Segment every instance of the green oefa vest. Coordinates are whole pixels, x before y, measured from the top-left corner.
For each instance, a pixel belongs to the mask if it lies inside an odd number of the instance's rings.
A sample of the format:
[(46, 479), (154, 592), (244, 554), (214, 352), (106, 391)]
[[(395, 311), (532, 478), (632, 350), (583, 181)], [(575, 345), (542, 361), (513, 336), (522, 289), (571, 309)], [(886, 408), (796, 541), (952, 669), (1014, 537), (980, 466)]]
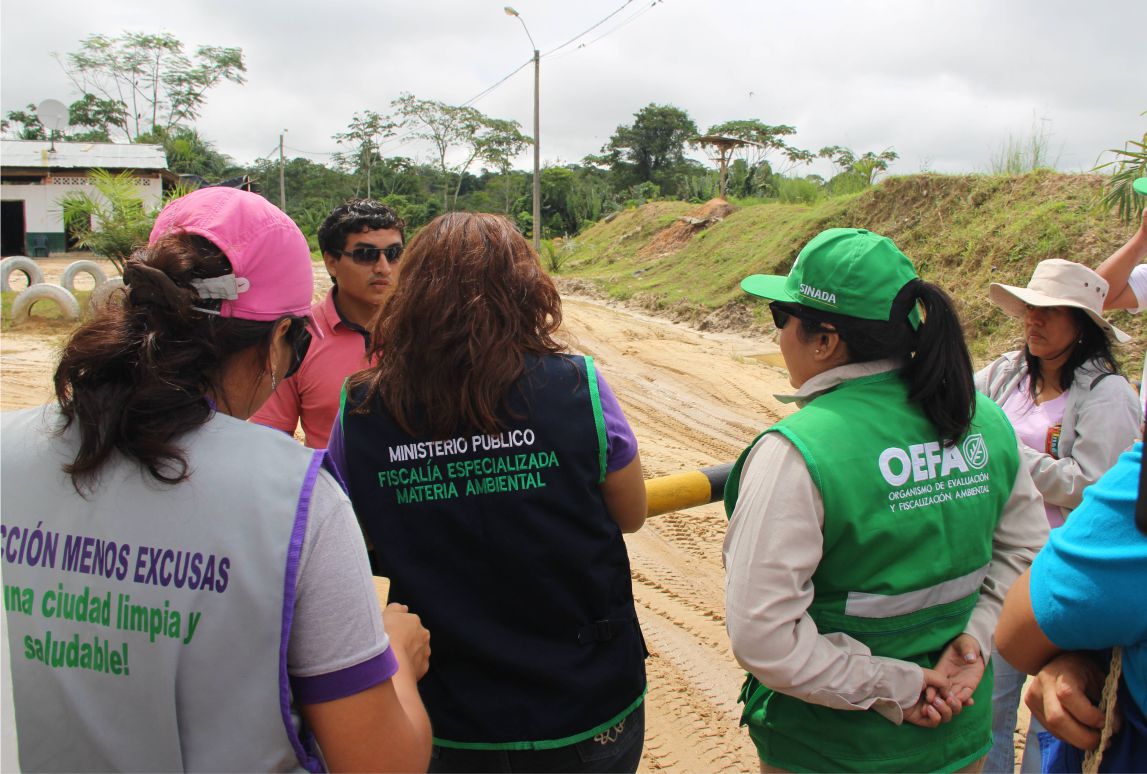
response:
[[(995, 403), (978, 394), (973, 425), (958, 443), (946, 447), (920, 408), (909, 401), (907, 384), (894, 371), (847, 381), (765, 431), (782, 433), (801, 452), (824, 502), (823, 557), (813, 577), (814, 598), (808, 611), (821, 633), (843, 632), (868, 646), (874, 655), (897, 658), (931, 668), (947, 643), (963, 632), (975, 605), (991, 558), (993, 532), (1012, 489), (1019, 462), (1017, 443), (1009, 422)], [(974, 693), (975, 703), (936, 730), (906, 724), (894, 725), (876, 712), (835, 710), (772, 691), (749, 674), (740, 696), (746, 707), (742, 717), (763, 761), (793, 771), (934, 771), (958, 769), (986, 753), (991, 743), (991, 665)], [(726, 513), (731, 516), (738, 497), (741, 469), (754, 441), (742, 454), (729, 477), (725, 495)]]

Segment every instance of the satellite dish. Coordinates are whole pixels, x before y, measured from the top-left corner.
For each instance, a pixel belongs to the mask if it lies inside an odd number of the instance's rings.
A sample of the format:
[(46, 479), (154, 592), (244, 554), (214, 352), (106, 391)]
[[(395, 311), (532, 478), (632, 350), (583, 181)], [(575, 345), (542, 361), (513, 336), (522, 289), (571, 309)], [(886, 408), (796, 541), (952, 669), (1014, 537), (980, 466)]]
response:
[(68, 108), (61, 102), (54, 99), (45, 99), (36, 107), (36, 116), (48, 131), (51, 144), (51, 150), (54, 150), (54, 141), (56, 133), (61, 132), (67, 126)]
[(68, 108), (61, 102), (54, 99), (47, 99), (38, 104), (36, 114), (42, 124), (51, 131), (61, 131), (67, 126)]

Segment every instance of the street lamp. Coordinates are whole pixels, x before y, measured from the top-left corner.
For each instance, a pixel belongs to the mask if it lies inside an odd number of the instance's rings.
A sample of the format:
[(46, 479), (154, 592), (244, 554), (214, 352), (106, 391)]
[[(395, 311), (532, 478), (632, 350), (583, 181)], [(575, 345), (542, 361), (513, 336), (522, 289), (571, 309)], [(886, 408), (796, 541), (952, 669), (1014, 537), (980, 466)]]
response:
[(540, 201), (540, 53), (535, 44), (524, 21), (516, 10), (509, 6), (505, 6), (504, 11), (507, 15), (517, 18), (522, 25), (533, 49), (533, 56), (535, 80), (534, 99), (534, 159), (533, 182), (533, 242), (536, 252), (540, 252), (541, 212)]

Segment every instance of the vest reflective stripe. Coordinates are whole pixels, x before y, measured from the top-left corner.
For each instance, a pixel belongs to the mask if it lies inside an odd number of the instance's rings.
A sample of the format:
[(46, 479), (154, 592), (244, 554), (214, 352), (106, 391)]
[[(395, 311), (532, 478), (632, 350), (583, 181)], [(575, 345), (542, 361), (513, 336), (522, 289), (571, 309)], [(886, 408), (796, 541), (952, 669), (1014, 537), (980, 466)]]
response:
[(926, 588), (894, 595), (885, 595), (852, 591), (848, 593), (845, 609), (845, 615), (866, 618), (888, 618), (916, 612), (934, 606), (956, 601), (975, 592), (980, 588), (989, 568), (986, 565), (970, 573)]
[[(895, 371), (847, 381), (765, 431), (781, 433), (800, 451), (824, 502), (823, 556), (812, 578), (814, 597), (808, 612), (821, 633), (845, 633), (869, 647), (872, 654), (932, 666), (944, 645), (961, 632), (972, 614), (991, 555), (993, 531), (1015, 480), (1020, 458), (1015, 436), (998, 406), (979, 395), (971, 429), (955, 446), (943, 446), (922, 411), (907, 399), (907, 386)], [(907, 725), (895, 726), (875, 712), (834, 710), (773, 691), (749, 675), (740, 695), (745, 707), (742, 717), (762, 759), (779, 768), (797, 771), (926, 771), (957, 768), (986, 753), (991, 741), (991, 664), (966, 709), (936, 730)], [(729, 478), (724, 496), (728, 515), (735, 509), (742, 468), (752, 445), (742, 455)]]
[(591, 357), (587, 357), (583, 360), (585, 364), (587, 385), (592, 406), (598, 445), (599, 474), (598, 483), (603, 483), (607, 472), (607, 458), (608, 446), (607, 435), (601, 403), (595, 363)]
[[(320, 770), (319, 761), (299, 738), (284, 667), (291, 614), (285, 594), (292, 537), (305, 531), (307, 510), (299, 495), (314, 457), (284, 434), (218, 414), (180, 440), (189, 464), (190, 479), (176, 486), (159, 485), (134, 462), (114, 456), (103, 469), (95, 492), (81, 498), (61, 469), (77, 443), (75, 428), (58, 436), (59, 412), (52, 407), (2, 415), (0, 489), (5, 529), (36, 526), (59, 537), (53, 558), (6, 564), (4, 583), (26, 589), (36, 602), (29, 611), (6, 611), (21, 762), (25, 770), (242, 770), (263, 771)], [(102, 603), (82, 621), (61, 617), (63, 593), (85, 595)], [(60, 653), (60, 663), (39, 659), (40, 651)], [(113, 651), (119, 671), (109, 667)]]
[(280, 713), (291, 744), (299, 761), (303, 762), (307, 770), (313, 772), (325, 771), (325, 766), (299, 735), (294, 714), (296, 710), (291, 696), (289, 676), (287, 670), (287, 660), (296, 599), (299, 565), (307, 527), (311, 500), (317, 478), (326, 461), (327, 454), (323, 448), (312, 452), (296, 507), (294, 523), (290, 535), (284, 576), (279, 655), (279, 693)]

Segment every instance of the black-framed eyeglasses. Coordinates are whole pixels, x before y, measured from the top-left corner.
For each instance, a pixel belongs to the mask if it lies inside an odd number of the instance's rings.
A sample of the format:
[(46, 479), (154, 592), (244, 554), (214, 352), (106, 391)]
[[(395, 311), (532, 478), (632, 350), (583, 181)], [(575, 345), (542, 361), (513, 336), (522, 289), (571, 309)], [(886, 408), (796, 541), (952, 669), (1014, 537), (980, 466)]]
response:
[(306, 355), (312, 340), (312, 335), (306, 318), (293, 318), (286, 333), (285, 339), (292, 351), (292, 363), (284, 374), (283, 379), (289, 378), (298, 371)]
[(350, 251), (340, 250), (335, 253), (341, 257), (350, 257), (356, 264), (365, 265), (374, 265), (383, 254), (389, 264), (397, 263), (405, 247), (401, 244), (394, 244), (384, 248), (369, 246), (357, 247)]

